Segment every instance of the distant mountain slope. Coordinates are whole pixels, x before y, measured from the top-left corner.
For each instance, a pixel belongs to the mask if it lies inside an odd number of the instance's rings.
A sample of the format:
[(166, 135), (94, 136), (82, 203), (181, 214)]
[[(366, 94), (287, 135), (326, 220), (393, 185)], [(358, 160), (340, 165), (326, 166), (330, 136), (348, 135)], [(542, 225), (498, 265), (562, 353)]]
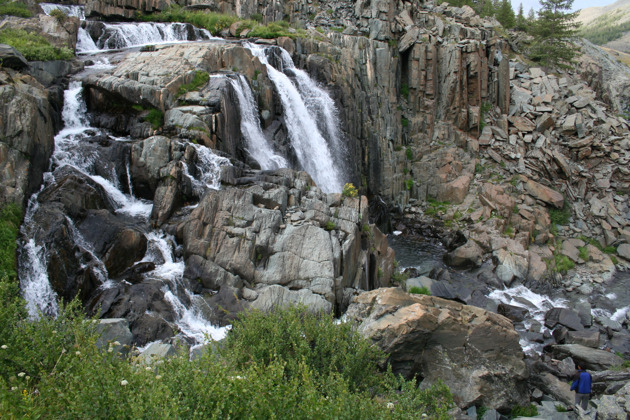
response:
[(630, 31), (630, 0), (620, 0), (607, 6), (586, 8), (581, 10), (576, 20), (582, 24), (580, 35), (586, 38), (590, 41), (598, 45), (604, 45), (610, 48), (626, 52), (630, 52), (630, 47), (628, 43)]

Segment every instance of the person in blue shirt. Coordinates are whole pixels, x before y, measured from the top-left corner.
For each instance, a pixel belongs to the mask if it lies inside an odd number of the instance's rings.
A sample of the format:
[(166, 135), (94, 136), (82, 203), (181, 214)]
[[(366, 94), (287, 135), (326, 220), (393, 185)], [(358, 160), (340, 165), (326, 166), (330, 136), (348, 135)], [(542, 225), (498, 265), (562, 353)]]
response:
[(576, 406), (580, 405), (583, 410), (587, 409), (590, 397), (591, 391), (592, 378), (590, 374), (577, 363), (577, 371), (573, 379), (572, 384), (570, 389), (576, 391), (575, 398), (575, 404)]

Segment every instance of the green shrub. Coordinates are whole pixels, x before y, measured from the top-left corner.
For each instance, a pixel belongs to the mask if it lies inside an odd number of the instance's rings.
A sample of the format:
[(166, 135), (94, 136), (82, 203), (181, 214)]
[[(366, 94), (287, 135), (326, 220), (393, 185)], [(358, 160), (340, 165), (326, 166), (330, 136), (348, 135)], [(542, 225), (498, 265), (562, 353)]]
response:
[(351, 183), (346, 183), (343, 188), (342, 192), (342, 196), (351, 198), (359, 196), (358, 195), (358, 191), (356, 187)]
[(569, 203), (565, 200), (563, 207), (560, 209), (553, 207), (549, 209), (549, 213), (552, 224), (563, 225), (567, 225), (571, 216), (571, 211)]
[(196, 71), (193, 80), (189, 83), (180, 86), (179, 90), (177, 95), (180, 96), (192, 91), (196, 90), (207, 83), (209, 80), (209, 73), (202, 71)]
[(217, 13), (204, 11), (192, 11), (186, 10), (178, 6), (173, 6), (169, 9), (159, 13), (148, 15), (140, 16), (139, 19), (144, 21), (165, 22), (180, 22), (189, 23), (200, 28), (204, 28), (214, 34), (216, 34), (222, 30), (226, 29), (239, 20), (238, 16)]
[(580, 257), (583, 261), (587, 262), (589, 258), (589, 255), (588, 248), (585, 246), (581, 247), (578, 247), (579, 255), (579, 259)]
[(50, 16), (51, 16), (55, 17), (58, 22), (63, 25), (66, 21), (68, 17), (68, 15), (61, 10), (59, 9), (55, 9), (50, 12)]
[(415, 286), (410, 288), (409, 293), (414, 294), (431, 295), (431, 294), (430, 290), (426, 287), (419, 287)]
[(29, 33), (23, 30), (10, 29), (6, 29), (0, 32), (0, 43), (4, 43), (12, 46), (22, 54), (27, 60), (32, 61), (70, 60), (74, 57), (74, 53), (69, 49), (64, 47), (60, 48), (52, 46), (43, 36), (37, 34)]
[(403, 117), (401, 119), (401, 123), (403, 127), (408, 127), (409, 123), (409, 120), (407, 118)]
[(408, 179), (406, 180), (405, 181), (405, 187), (407, 191), (411, 191), (413, 187), (414, 183), (414, 180), (412, 179)]
[(413, 150), (411, 148), (407, 148), (405, 152), (406, 158), (409, 160), (413, 160)]
[(538, 415), (538, 413), (536, 405), (532, 404), (528, 405), (530, 406), (523, 406), (517, 405), (511, 409), (511, 416), (512, 418), (521, 417), (534, 417)]
[(8, 15), (26, 18), (33, 17), (31, 12), (26, 4), (19, 1), (12, 1), (2, 0), (0, 3), (0, 15)]
[(146, 117), (145, 116), (145, 121), (149, 122), (152, 125), (153, 129), (157, 129), (162, 126), (164, 122), (164, 118), (163, 114), (160, 110), (153, 108), (151, 109), (150, 109)]
[(331, 231), (337, 228), (336, 224), (334, 222), (330, 221), (328, 221), (325, 226), (325, 230), (330, 231)]
[(251, 15), (251, 19), (259, 23), (262, 23), (263, 19), (263, 15), (259, 13), (255, 13)]
[(401, 87), (400, 92), (403, 97), (407, 99), (409, 98), (409, 88), (408, 84), (403, 83)]
[(566, 412), (568, 411), (566, 407), (562, 405), (558, 404), (559, 405), (555, 405), (555, 408), (557, 412)]
[(408, 278), (408, 274), (401, 271), (395, 271), (393, 272), (391, 280), (392, 284), (399, 285), (405, 282)]
[(13, 280), (16, 276), (16, 269), (17, 271), (16, 259), (17, 239), (20, 225), (22, 220), (22, 212), (19, 206), (15, 204), (9, 204), (0, 210), (0, 277), (6, 277)]
[(562, 274), (566, 274), (567, 272), (575, 267), (575, 265), (567, 256), (560, 254), (556, 254), (554, 257), (555, 263), (555, 267), (558, 272)]

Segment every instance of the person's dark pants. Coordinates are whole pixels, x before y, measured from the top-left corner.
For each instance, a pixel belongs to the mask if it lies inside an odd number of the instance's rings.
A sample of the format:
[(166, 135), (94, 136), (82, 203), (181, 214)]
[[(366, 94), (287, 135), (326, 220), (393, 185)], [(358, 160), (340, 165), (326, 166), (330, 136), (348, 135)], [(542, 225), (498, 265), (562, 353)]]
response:
[(588, 404), (590, 398), (590, 394), (586, 394), (578, 393), (576, 391), (575, 398), (575, 404), (576, 406), (580, 405), (583, 410), (587, 410)]

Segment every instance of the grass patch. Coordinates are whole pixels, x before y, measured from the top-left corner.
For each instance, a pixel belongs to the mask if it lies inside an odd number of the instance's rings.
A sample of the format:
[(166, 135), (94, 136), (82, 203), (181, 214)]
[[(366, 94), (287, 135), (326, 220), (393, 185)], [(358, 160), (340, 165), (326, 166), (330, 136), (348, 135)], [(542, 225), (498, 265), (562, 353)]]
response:
[(6, 29), (0, 32), (0, 43), (2, 43), (10, 45), (20, 52), (27, 60), (32, 61), (70, 60), (74, 57), (74, 53), (68, 48), (64, 47), (60, 48), (52, 46), (43, 36), (37, 34), (29, 33), (23, 30), (10, 29)]
[(407, 191), (411, 191), (413, 187), (414, 183), (414, 180), (412, 179), (408, 179), (404, 181), (405, 183), (405, 187)]
[(209, 73), (202, 71), (196, 71), (193, 80), (189, 83), (182, 85), (179, 89), (177, 95), (180, 96), (192, 91), (196, 90), (207, 83), (209, 80)]
[(428, 200), (427, 198), (428, 206), (424, 213), (428, 215), (433, 216), (437, 215), (439, 213), (444, 213), (448, 210), (449, 202), (440, 202), (434, 199), (430, 198)]
[(408, 84), (403, 83), (401, 87), (400, 92), (403, 97), (408, 100), (409, 96), (409, 88)]
[(512, 408), (511, 413), (511, 418), (522, 417), (534, 417), (538, 415), (537, 407), (533, 403), (528, 406), (523, 406), (517, 405)]
[(20, 2), (14, 2), (7, 0), (0, 0), (0, 15), (7, 15), (20, 17), (25, 18), (29, 18), (33, 16), (32, 12), (28, 8), (27, 4)]
[(150, 109), (148, 114), (145, 118), (145, 121), (149, 122), (152, 125), (153, 129), (157, 129), (162, 126), (163, 126), (164, 120), (164, 116), (163, 114), (160, 110), (153, 108), (151, 109)]
[(189, 23), (197, 27), (206, 29), (213, 34), (217, 34), (223, 30), (229, 28), (234, 22), (241, 22), (239, 29), (239, 33), (246, 29), (251, 29), (248, 37), (271, 38), (276, 38), (282, 36), (294, 38), (302, 36), (306, 36), (306, 31), (302, 30), (289, 31), (289, 23), (285, 21), (274, 22), (264, 25), (258, 23), (262, 20), (262, 16), (252, 15), (252, 19), (248, 20), (241, 19), (236, 16), (206, 11), (194, 11), (186, 10), (179, 6), (172, 6), (171, 8), (160, 13), (140, 16), (139, 19), (144, 21), (161, 22), (182, 22)]
[(553, 224), (560, 225), (567, 225), (571, 216), (571, 210), (569, 204), (565, 198), (564, 206), (560, 209), (554, 207), (550, 208), (549, 211), (550, 219)]
[[(395, 271), (392, 275), (391, 280), (392, 284), (399, 285), (403, 284), (408, 278), (408, 274), (401, 271)], [(395, 264), (395, 268), (399, 267), (397, 266), (399, 265)]]
[(486, 167), (480, 163), (476, 163), (475, 168), (475, 174), (479, 174), (483, 173), (486, 169)]
[(407, 118), (403, 117), (401, 119), (401, 123), (403, 127), (408, 127), (409, 123), (409, 120)]
[(430, 295), (432, 295), (431, 294), (430, 290), (426, 287), (419, 287), (415, 286), (410, 288), (409, 293), (413, 294)]
[(407, 148), (405, 152), (405, 153), (407, 160), (413, 160), (413, 150), (411, 148)]
[(328, 221), (325, 226), (325, 230), (330, 231), (331, 231), (337, 228), (336, 224), (334, 222), (330, 221)]
[(589, 255), (588, 248), (585, 246), (581, 247), (578, 247), (579, 254), (578, 254), (581, 259), (586, 262), (587, 262), (589, 258)]
[(574, 262), (570, 260), (567, 256), (560, 254), (556, 254), (553, 259), (555, 266), (556, 271), (562, 274), (566, 274), (570, 270), (574, 268), (575, 266)]

